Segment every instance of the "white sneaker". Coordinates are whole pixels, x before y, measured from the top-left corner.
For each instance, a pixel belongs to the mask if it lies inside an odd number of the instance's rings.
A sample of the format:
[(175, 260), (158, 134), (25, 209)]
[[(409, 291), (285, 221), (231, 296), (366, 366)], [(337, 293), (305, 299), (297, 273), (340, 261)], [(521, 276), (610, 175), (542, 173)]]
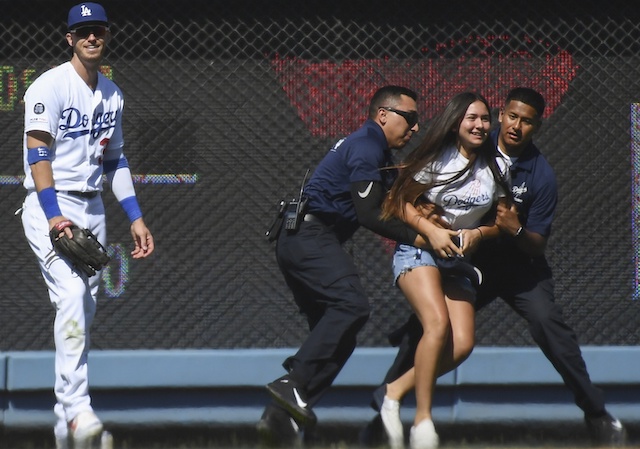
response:
[(400, 405), (399, 401), (393, 400), (384, 395), (384, 399), (380, 409), (380, 413), (385, 431), (389, 440), (390, 449), (404, 449), (404, 442), (403, 425), (400, 418)]
[(411, 449), (436, 449), (439, 444), (439, 438), (437, 434), (432, 420), (429, 419), (425, 419), (416, 426), (412, 426), (410, 433), (410, 445)]
[(103, 431), (101, 435), (100, 448), (101, 449), (113, 449), (113, 438), (111, 434), (107, 431)]
[(69, 441), (68, 437), (59, 437), (61, 438), (56, 437), (56, 449), (70, 449)]
[(103, 428), (103, 424), (95, 414), (93, 411), (85, 411), (80, 413), (69, 423), (69, 431), (74, 443), (74, 449), (81, 449), (90, 448), (95, 440), (102, 434)]

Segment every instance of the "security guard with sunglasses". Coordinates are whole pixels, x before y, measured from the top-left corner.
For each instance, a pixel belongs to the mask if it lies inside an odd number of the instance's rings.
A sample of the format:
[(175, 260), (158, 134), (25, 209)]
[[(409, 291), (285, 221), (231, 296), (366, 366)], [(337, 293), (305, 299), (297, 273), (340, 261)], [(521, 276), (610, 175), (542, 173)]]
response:
[(369, 318), (370, 306), (354, 262), (341, 246), (361, 225), (384, 237), (418, 246), (425, 246), (424, 239), (398, 219), (382, 221), (380, 217), (382, 201), (395, 176), (392, 166), (392, 150), (404, 147), (418, 130), (417, 97), (415, 92), (401, 86), (386, 86), (379, 89), (371, 98), (368, 118), (361, 128), (335, 144), (321, 161), (304, 189), (302, 200), (306, 207), (300, 209), (296, 225), (283, 224), (276, 244), (277, 262), (300, 310), (307, 317), (310, 333), (297, 352), (282, 363), (287, 373), (266, 386), (273, 400), (266, 408), (257, 427), (265, 442), (292, 443), (300, 428), (316, 423), (316, 418), (312, 409), (330, 386), (354, 350), (358, 333)]

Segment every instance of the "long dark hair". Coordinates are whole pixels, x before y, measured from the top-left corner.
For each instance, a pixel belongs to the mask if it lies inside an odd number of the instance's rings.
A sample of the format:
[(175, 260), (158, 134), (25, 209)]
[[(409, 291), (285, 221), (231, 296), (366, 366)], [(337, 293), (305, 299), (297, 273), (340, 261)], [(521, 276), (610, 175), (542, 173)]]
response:
[[(424, 193), (435, 186), (449, 184), (461, 179), (469, 172), (476, 160), (471, 160), (464, 169), (443, 181), (423, 184), (415, 180), (415, 176), (429, 164), (439, 159), (446, 149), (456, 145), (460, 125), (470, 105), (477, 101), (481, 101), (487, 108), (490, 114), (491, 109), (487, 100), (481, 95), (475, 92), (464, 92), (454, 96), (446, 105), (443, 110), (432, 119), (428, 125), (424, 139), (406, 158), (400, 166), (400, 174), (392, 186), (382, 206), (382, 218), (386, 219), (393, 216), (404, 217), (404, 204), (408, 202), (415, 204)], [(510, 189), (496, 162), (497, 151), (491, 139), (487, 138), (483, 144), (475, 150), (478, 159), (484, 160), (490, 169), (497, 183), (508, 193)]]

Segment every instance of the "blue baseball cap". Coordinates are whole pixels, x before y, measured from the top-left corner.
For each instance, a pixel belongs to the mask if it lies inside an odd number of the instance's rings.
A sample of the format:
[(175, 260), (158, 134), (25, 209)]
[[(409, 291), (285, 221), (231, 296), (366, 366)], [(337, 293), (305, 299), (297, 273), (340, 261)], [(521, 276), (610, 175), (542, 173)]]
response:
[(84, 25), (97, 24), (109, 26), (108, 19), (105, 10), (99, 3), (82, 3), (72, 7), (69, 11), (67, 23), (68, 29), (74, 29)]

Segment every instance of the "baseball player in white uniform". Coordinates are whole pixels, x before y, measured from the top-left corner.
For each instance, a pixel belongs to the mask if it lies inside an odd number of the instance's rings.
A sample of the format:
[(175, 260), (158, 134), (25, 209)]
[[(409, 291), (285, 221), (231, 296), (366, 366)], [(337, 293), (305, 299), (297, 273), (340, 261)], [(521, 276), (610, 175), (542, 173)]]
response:
[(100, 275), (87, 276), (53, 251), (49, 233), (54, 227), (72, 237), (68, 222), (91, 231), (102, 244), (106, 244), (105, 212), (101, 197), (103, 173), (111, 185), (112, 191), (130, 220), (134, 247), (131, 254), (134, 259), (145, 258), (154, 251), (153, 237), (144, 222), (136, 197), (130, 170), (123, 152), (122, 116), (124, 103), (122, 91), (98, 71), (111, 36), (105, 9), (97, 3), (82, 3), (71, 8), (68, 15), (66, 41), (73, 51), (71, 60), (42, 74), (27, 90), (24, 97), (25, 110), (24, 159), (26, 198), (21, 216), (26, 237), (39, 262), (40, 269), (56, 312), (54, 324), (55, 356), (55, 393), (57, 401), (54, 410), (58, 420), (54, 430), (58, 447), (66, 448), (72, 439), (74, 448), (91, 446), (103, 431), (103, 425), (92, 409), (88, 386), (87, 357), (90, 346), (90, 329), (95, 313)]

